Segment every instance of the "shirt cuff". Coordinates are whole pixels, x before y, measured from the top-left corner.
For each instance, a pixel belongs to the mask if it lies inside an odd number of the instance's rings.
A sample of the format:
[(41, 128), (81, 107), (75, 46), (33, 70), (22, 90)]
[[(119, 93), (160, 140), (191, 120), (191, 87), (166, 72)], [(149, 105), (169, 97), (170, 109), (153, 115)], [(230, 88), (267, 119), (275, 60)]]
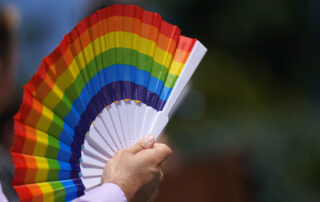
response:
[(81, 197), (73, 201), (76, 202), (92, 202), (90, 201), (99, 202), (127, 202), (126, 196), (118, 185), (111, 183), (105, 183), (100, 186), (93, 189)]

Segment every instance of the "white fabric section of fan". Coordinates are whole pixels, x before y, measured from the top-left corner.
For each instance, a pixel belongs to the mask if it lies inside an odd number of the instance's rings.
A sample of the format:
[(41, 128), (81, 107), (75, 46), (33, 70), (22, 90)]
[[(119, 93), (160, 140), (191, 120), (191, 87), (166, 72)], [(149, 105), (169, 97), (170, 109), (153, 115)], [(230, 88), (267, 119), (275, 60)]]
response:
[(117, 151), (125, 149), (136, 143), (140, 139), (142, 138), (146, 131), (143, 127), (152, 128), (151, 124), (156, 116), (157, 111), (143, 103), (138, 103), (131, 100), (127, 101), (121, 100), (103, 109), (103, 110), (96, 118), (91, 125), (89, 130), (85, 138), (81, 153), (81, 163), (80, 161), (81, 176), (83, 183), (87, 190), (99, 185), (101, 181), (101, 176), (104, 167), (107, 162)]

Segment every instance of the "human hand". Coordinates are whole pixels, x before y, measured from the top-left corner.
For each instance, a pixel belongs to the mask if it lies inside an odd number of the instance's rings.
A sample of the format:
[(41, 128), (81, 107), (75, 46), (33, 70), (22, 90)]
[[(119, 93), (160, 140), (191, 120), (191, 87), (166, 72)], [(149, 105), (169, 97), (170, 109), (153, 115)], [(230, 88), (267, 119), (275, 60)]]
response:
[(157, 195), (159, 185), (163, 177), (163, 174), (161, 169), (161, 165), (172, 153), (171, 149), (166, 144), (155, 143), (155, 138), (151, 135), (147, 135), (130, 148), (117, 152), (108, 162), (105, 167), (102, 177), (102, 183), (112, 183), (116, 184), (121, 188), (129, 202), (142, 201), (153, 201)]

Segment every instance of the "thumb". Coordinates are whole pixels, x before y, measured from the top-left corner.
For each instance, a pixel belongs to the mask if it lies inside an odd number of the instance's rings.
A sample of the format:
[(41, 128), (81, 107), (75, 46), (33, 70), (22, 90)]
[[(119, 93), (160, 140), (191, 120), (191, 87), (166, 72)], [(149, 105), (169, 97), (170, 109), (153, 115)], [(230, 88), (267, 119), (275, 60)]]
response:
[(147, 135), (145, 136), (141, 139), (134, 145), (132, 146), (127, 149), (126, 150), (133, 154), (134, 154), (142, 150), (147, 149), (153, 148), (153, 147), (155, 143), (155, 138), (151, 135)]

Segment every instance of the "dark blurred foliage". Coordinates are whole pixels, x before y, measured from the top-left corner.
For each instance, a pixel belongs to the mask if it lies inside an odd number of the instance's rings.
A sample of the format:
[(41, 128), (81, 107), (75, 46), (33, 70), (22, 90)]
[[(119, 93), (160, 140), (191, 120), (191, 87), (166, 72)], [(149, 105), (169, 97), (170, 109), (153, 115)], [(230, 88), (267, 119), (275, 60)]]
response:
[[(212, 165), (213, 169), (220, 165), (216, 160), (223, 159), (228, 154), (240, 155), (246, 165), (249, 198), (253, 201), (320, 201), (320, 195), (320, 83), (319, 79), (320, 73), (319, 63), (320, 53), (320, 1), (316, 0), (207, 0), (103, 1), (51, 1), (47, 4), (40, 1), (19, 1), (14, 1), (22, 11), (21, 34), (22, 57), (19, 86), (25, 83), (35, 71), (42, 58), (57, 46), (62, 37), (82, 18), (98, 8), (115, 3), (124, 3), (137, 4), (146, 9), (160, 13), (164, 19), (180, 27), (184, 35), (197, 38), (209, 49), (192, 80), (193, 89), (187, 97), (168, 126), (168, 137), (186, 164)], [(213, 180), (220, 175), (211, 174), (208, 179)], [(203, 166), (198, 169), (191, 169), (198, 171), (208, 170)], [(233, 164), (233, 169), (227, 175), (239, 164)], [(193, 174), (191, 179), (198, 179)]]
[(169, 133), (175, 145), (179, 145), (188, 158), (205, 160), (210, 156), (219, 156), (231, 151), (236, 153), (240, 151), (245, 152), (250, 160), (252, 183), (252, 197), (254, 201), (316, 201), (320, 199), (319, 193), (320, 167), (319, 131), (320, 127), (319, 89), (320, 23), (320, 2), (316, 1), (268, 0), (251, 0), (235, 1), (227, 0), (203, 1), (189, 0), (187, 1), (161, 1), (161, 10), (168, 14), (165, 18), (169, 21), (179, 25), (185, 35), (195, 37), (208, 47), (208, 52), (193, 78), (194, 90), (186, 100), (169, 126)]

